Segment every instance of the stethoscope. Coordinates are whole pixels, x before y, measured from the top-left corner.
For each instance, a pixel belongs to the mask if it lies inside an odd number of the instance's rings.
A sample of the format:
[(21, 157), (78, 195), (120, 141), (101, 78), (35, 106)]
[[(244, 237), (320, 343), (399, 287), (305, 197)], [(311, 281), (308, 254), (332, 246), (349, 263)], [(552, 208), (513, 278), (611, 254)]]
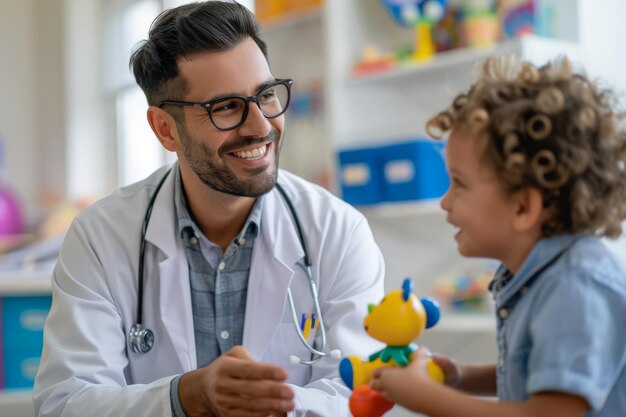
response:
[[(313, 278), (309, 252), (304, 237), (299, 219), (290, 199), (280, 184), (276, 183), (276, 187), (287, 206), (293, 223), (298, 235), (298, 238), (304, 253), (304, 261), (297, 264), (304, 272), (308, 282), (309, 289), (317, 318), (321, 335), (321, 350), (315, 349), (306, 339), (299, 325), (295, 306), (290, 286), (287, 290), (287, 297), (295, 330), (300, 341), (312, 355), (311, 360), (304, 360), (294, 355), (289, 356), (289, 363), (311, 365), (328, 356), (337, 359), (341, 357), (341, 351), (337, 349), (326, 352), (326, 331), (320, 306), (317, 288)], [(143, 326), (142, 318), (143, 304), (143, 292), (145, 245), (145, 236), (156, 198), (163, 184), (170, 173), (171, 169), (166, 172), (158, 184), (150, 200), (145, 214), (141, 232), (140, 250), (138, 272), (138, 287), (137, 322), (131, 327), (128, 337), (129, 344), (134, 353), (147, 353), (153, 348), (155, 341), (154, 333), (149, 329)]]

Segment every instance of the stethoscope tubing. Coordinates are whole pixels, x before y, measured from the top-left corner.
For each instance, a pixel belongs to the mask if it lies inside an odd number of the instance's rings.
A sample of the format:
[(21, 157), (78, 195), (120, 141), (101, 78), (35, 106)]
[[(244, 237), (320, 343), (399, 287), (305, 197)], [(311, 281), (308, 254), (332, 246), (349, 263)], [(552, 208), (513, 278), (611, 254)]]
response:
[(138, 293), (137, 316), (137, 323), (140, 327), (142, 325), (143, 297), (143, 291), (144, 263), (146, 239), (145, 238), (155, 201), (162, 186), (173, 168), (170, 168), (159, 182), (149, 202), (142, 226), (140, 245), (140, 255), (138, 269)]
[(319, 322), (319, 326), (321, 333), (321, 350), (318, 350), (311, 346), (305, 338), (299, 325), (295, 306), (290, 286), (288, 289), (287, 296), (292, 317), (292, 321), (294, 325), (296, 333), (301, 342), (315, 357), (307, 361), (300, 359), (299, 364), (311, 365), (316, 363), (328, 354), (324, 352), (326, 345), (326, 334), (320, 307), (319, 304), (319, 299), (316, 286), (314, 280), (313, 280), (310, 266), (303, 265), (299, 263), (298, 264), (305, 273), (308, 282), (309, 288), (314, 304), (314, 308)]

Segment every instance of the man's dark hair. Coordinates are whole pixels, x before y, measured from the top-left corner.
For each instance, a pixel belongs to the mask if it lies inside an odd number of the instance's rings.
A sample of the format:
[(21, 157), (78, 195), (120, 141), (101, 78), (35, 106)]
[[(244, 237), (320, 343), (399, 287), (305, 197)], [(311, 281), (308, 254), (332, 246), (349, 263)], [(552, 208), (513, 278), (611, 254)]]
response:
[(162, 12), (152, 23), (147, 40), (140, 42), (130, 58), (130, 66), (137, 82), (146, 96), (149, 105), (157, 105), (164, 100), (180, 100), (187, 94), (187, 81), (179, 76), (177, 60), (183, 57), (202, 52), (219, 52), (231, 49), (249, 37), (253, 39), (267, 59), (267, 46), (259, 37), (260, 26), (253, 14), (245, 7), (233, 1), (206, 1), (184, 5)]

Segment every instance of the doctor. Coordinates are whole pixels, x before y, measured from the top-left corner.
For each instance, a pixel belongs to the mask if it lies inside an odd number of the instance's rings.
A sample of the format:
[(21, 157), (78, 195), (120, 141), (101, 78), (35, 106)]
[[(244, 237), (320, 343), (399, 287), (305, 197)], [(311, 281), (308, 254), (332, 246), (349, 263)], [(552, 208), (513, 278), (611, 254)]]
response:
[[(164, 149), (177, 153), (178, 163), (161, 169), (140, 183), (119, 189), (77, 216), (66, 236), (53, 277), (53, 304), (44, 330), (44, 351), (34, 389), (34, 403), (39, 416), (285, 416), (347, 416), (348, 389), (337, 378), (338, 361), (326, 356), (313, 365), (288, 362), (291, 354), (305, 361), (315, 357), (301, 342), (295, 329), (287, 294), (290, 287), (298, 320), (304, 313), (305, 334), (316, 349), (321, 349), (321, 326), (311, 319), (316, 310), (303, 266), (305, 253), (288, 206), (289, 200), (299, 219), (311, 262), (313, 280), (317, 285), (327, 341), (326, 351), (339, 348), (346, 354), (364, 355), (376, 349), (361, 327), (367, 304), (382, 299), (384, 263), (364, 217), (328, 192), (278, 168), (291, 80), (277, 80), (269, 69), (265, 44), (258, 36), (258, 25), (250, 11), (236, 3), (213, 1), (186, 5), (164, 12), (154, 21), (148, 37), (131, 56), (131, 67), (148, 100), (147, 120)], [(138, 322), (153, 333), (142, 345), (133, 344), (129, 332)], [(280, 196), (276, 183), (282, 186), (287, 198)]]

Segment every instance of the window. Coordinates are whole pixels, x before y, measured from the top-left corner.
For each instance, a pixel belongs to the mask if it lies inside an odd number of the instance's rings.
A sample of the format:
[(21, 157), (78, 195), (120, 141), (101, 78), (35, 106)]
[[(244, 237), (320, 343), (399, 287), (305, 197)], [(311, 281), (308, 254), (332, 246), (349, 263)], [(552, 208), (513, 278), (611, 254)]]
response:
[[(138, 42), (146, 38), (151, 23), (162, 10), (191, 2), (187, 0), (116, 0), (103, 2), (108, 15), (105, 36), (105, 90), (113, 99), (117, 139), (117, 173), (119, 185), (125, 185), (143, 179), (157, 168), (176, 159), (176, 155), (163, 149), (150, 128), (145, 116), (147, 107), (146, 99), (129, 70), (128, 61), (131, 52)], [(242, 4), (252, 9), (252, 0), (239, 0)]]
[(151, 130), (146, 118), (147, 103), (144, 94), (136, 84), (128, 65), (128, 61), (131, 52), (138, 42), (146, 38), (151, 23), (161, 10), (161, 2), (157, 0), (142, 0), (138, 1), (118, 1), (109, 6), (113, 8), (106, 33), (105, 61), (107, 65), (105, 84), (106, 88), (114, 97), (117, 143), (117, 168), (119, 185), (125, 185), (143, 179), (157, 168), (168, 162), (175, 160), (175, 155), (164, 150)]

